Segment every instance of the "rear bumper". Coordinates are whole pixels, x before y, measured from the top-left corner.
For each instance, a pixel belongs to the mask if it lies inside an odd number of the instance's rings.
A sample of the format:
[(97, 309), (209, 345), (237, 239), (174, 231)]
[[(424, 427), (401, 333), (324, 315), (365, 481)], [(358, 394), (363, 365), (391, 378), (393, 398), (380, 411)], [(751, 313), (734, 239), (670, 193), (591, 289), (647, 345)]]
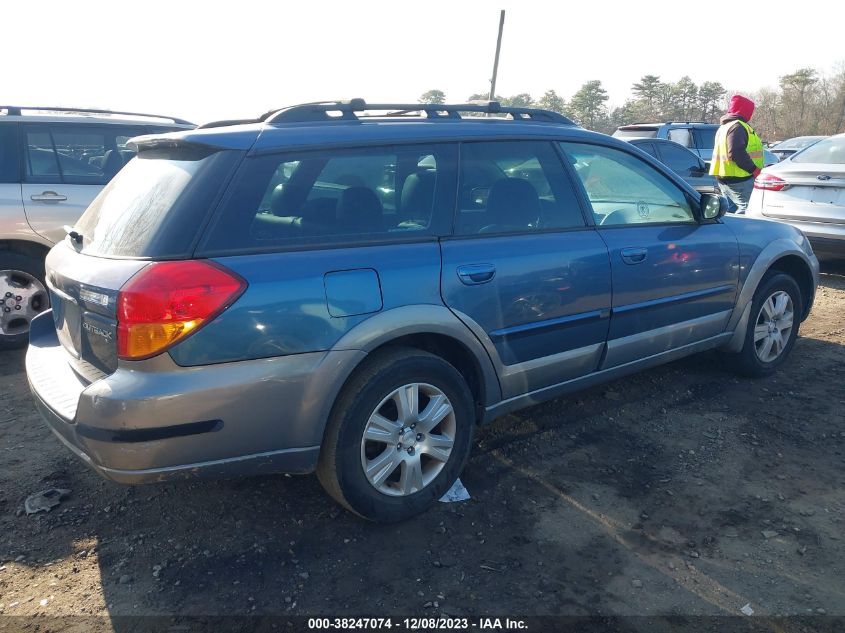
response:
[(102, 476), (123, 483), (144, 483), (192, 477), (220, 477), (279, 472), (306, 473), (315, 469), (325, 422), (334, 396), (362, 351), (316, 353), (189, 368), (178, 367), (167, 354), (147, 361), (121, 364), (115, 373), (89, 384), (70, 368), (67, 353), (58, 341), (50, 312), (33, 319), (26, 362), (29, 382), (40, 414), (60, 441)]

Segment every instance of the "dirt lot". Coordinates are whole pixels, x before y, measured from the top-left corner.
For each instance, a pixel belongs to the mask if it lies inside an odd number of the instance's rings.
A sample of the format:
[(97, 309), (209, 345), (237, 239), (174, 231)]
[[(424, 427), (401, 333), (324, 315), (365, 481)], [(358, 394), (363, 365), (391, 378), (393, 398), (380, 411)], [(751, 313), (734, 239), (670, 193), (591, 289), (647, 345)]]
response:
[[(737, 614), (748, 603), (756, 614), (845, 614), (845, 265), (827, 269), (814, 309), (784, 371), (758, 382), (733, 377), (716, 354), (704, 354), (509, 416), (481, 430), (463, 480), (473, 497), (467, 503), (441, 504), (415, 521), (393, 526), (370, 525), (339, 509), (324, 495), (314, 477), (274, 477), (129, 488), (100, 479), (62, 447), (41, 422), (30, 401), (20, 353), (0, 354), (0, 615), (143, 614), (473, 615), (478, 614)], [(70, 497), (48, 514), (21, 515), (24, 498), (49, 486), (71, 489)]]

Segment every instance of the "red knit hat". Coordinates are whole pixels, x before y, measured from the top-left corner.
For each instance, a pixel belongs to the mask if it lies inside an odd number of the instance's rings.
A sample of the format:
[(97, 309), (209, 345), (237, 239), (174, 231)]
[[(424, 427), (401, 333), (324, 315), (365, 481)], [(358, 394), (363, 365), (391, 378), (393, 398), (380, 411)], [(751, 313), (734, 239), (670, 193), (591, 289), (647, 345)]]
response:
[(728, 114), (738, 114), (746, 121), (750, 120), (753, 114), (755, 106), (753, 101), (741, 95), (735, 95), (731, 97), (728, 110)]

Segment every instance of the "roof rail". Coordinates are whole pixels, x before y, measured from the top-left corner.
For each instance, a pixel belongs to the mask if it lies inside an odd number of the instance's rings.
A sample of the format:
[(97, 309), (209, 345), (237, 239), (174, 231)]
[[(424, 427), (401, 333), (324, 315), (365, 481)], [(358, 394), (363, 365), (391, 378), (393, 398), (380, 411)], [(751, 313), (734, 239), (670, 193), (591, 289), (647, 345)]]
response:
[(103, 114), (133, 116), (169, 120), (176, 124), (188, 125), (192, 126), (196, 124), (186, 120), (174, 117), (161, 115), (99, 109), (46, 106), (22, 106), (0, 105), (0, 110), (6, 110), (8, 116), (22, 116), (22, 110), (55, 112), (60, 113), (64, 112), (86, 114)]
[[(320, 102), (301, 104), (265, 113), (256, 121), (277, 124), (332, 121), (359, 121), (368, 117), (397, 118), (424, 112), (426, 118), (434, 120), (449, 120), (462, 119), (460, 112), (467, 112), (483, 114), (502, 114), (510, 116), (514, 120), (518, 120), (571, 125), (576, 125), (573, 121), (561, 114), (552, 111), (540, 109), (504, 106), (495, 101), (460, 104), (398, 103), (367, 103), (362, 99), (353, 99), (346, 101)], [(378, 111), (386, 113), (376, 115), (356, 114), (368, 111)]]

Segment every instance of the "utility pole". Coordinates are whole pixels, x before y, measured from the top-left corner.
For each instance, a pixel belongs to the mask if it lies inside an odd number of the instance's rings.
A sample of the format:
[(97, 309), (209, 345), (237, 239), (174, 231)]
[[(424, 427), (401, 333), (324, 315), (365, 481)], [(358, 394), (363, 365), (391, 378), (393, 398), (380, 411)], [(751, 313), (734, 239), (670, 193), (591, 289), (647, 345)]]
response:
[(495, 98), (496, 83), (500, 53), (504, 22), (505, 18), (505, 10), (501, 10), (496, 49), (489, 96), (489, 100), (493, 101)]

